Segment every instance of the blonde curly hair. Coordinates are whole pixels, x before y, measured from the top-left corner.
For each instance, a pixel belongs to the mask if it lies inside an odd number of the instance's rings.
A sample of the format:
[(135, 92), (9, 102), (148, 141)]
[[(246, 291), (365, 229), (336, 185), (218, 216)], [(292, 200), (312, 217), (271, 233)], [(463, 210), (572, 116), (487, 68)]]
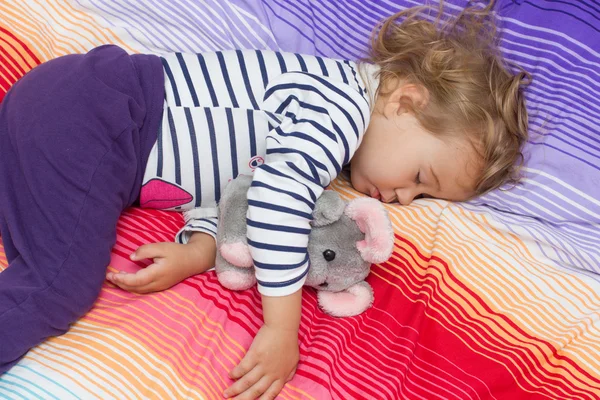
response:
[(492, 12), (493, 0), (485, 8), (467, 7), (459, 15), (445, 16), (443, 0), (438, 7), (420, 6), (407, 9), (385, 19), (376, 26), (371, 37), (370, 53), (364, 61), (376, 64), (380, 67), (379, 75), (380, 83), (376, 94), (385, 95), (384, 89), (389, 81), (398, 80), (419, 85), (427, 90), (428, 100), (424, 106), (406, 105), (423, 127), (431, 133), (439, 135), (466, 135), (479, 157), (481, 169), (475, 188), (476, 194), (483, 194), (506, 183), (516, 183), (523, 160), (522, 148), (528, 137), (528, 117), (522, 88), (531, 81), (531, 76), (521, 68), (516, 74), (512, 73), (498, 51), (496, 27)]

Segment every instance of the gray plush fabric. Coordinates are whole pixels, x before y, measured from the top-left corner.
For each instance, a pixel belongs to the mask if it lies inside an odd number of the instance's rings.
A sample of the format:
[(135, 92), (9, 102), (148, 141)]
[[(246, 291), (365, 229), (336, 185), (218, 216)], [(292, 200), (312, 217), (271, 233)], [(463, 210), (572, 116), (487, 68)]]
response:
[[(369, 273), (371, 263), (363, 260), (356, 246), (357, 242), (363, 240), (365, 236), (354, 221), (344, 214), (347, 203), (340, 198), (339, 194), (333, 191), (325, 191), (318, 200), (313, 213), (312, 230), (310, 235), (308, 248), (310, 261), (310, 268), (305, 285), (310, 286), (322, 291), (341, 292), (357, 284), (366, 288), (372, 299), (372, 288), (364, 280)], [(256, 282), (249, 277), (255, 273), (252, 266), (241, 268), (227, 261), (221, 252), (223, 244), (241, 243), (247, 247), (246, 233), (247, 193), (252, 181), (251, 176), (240, 176), (230, 182), (225, 189), (219, 205), (219, 221), (217, 233), (217, 243), (218, 249), (215, 269), (220, 278), (225, 271), (233, 271), (246, 277), (244, 286), (234, 285), (229, 288), (238, 289), (246, 289)], [(229, 287), (225, 279), (220, 279), (222, 285)]]

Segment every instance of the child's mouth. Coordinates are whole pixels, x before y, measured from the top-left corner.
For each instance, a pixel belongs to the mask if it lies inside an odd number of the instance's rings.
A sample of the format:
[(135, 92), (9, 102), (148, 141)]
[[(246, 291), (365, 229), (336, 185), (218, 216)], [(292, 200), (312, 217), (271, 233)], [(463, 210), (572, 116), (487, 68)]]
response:
[(377, 200), (381, 201), (381, 195), (377, 188), (373, 187), (370, 192), (370, 196), (373, 198), (377, 199)]

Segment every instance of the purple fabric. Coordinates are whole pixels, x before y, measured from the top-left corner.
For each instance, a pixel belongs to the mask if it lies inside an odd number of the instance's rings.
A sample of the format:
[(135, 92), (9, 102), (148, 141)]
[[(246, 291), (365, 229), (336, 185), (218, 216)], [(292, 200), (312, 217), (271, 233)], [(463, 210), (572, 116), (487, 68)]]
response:
[(131, 56), (116, 46), (103, 46), (83, 55), (71, 55), (52, 60), (35, 68), (13, 86), (0, 105), (0, 230), (9, 265), (0, 275), (0, 372), (4, 372), (32, 347), (50, 336), (64, 333), (72, 323), (89, 309), (98, 295), (116, 238), (116, 224), (122, 210), (137, 200), (146, 161), (157, 136), (164, 95), (162, 64), (157, 56)]

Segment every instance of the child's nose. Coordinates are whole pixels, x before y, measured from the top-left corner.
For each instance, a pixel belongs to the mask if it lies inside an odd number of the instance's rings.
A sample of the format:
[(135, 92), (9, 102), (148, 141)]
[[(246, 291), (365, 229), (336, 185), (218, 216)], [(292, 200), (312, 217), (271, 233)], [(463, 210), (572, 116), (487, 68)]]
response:
[(396, 189), (395, 191), (398, 202), (402, 205), (408, 205), (413, 201), (416, 194), (415, 191), (410, 188), (406, 188), (402, 189)]

